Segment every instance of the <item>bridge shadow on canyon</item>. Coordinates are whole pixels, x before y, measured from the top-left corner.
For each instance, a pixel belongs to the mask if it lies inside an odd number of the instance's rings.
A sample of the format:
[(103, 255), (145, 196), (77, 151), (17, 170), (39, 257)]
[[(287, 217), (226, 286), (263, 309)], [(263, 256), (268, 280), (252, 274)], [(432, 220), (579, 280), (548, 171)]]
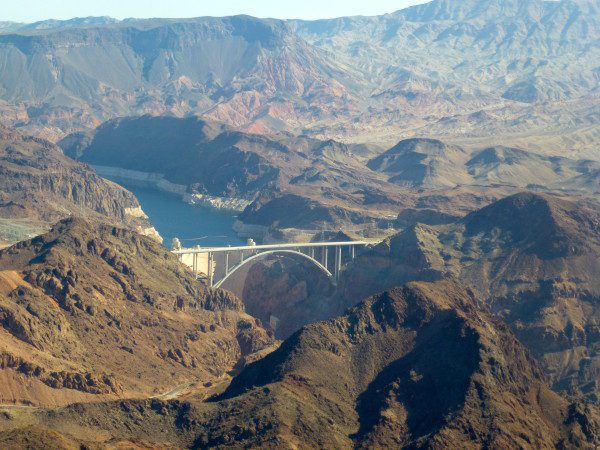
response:
[(273, 254), (245, 266), (228, 278), (221, 288), (231, 291), (243, 300), (247, 312), (272, 328), (278, 338), (286, 338), (304, 324), (328, 317), (331, 306), (330, 301), (336, 291), (336, 287), (332, 279), (319, 268), (306, 260), (285, 254)]

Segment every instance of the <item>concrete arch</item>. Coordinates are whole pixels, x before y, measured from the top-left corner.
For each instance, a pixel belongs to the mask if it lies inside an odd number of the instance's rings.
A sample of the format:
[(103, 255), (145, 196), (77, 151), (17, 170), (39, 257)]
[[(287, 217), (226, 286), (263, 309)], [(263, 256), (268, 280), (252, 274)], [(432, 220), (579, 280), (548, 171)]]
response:
[(242, 267), (252, 262), (270, 255), (277, 254), (290, 254), (295, 256), (299, 256), (303, 258), (308, 260), (315, 265), (324, 273), (334, 282), (335, 282), (333, 274), (324, 266), (318, 261), (314, 258), (301, 252), (293, 250), (272, 250), (259, 253), (248, 258), (236, 266), (222, 279), (213, 286), (218, 289), (228, 278)]

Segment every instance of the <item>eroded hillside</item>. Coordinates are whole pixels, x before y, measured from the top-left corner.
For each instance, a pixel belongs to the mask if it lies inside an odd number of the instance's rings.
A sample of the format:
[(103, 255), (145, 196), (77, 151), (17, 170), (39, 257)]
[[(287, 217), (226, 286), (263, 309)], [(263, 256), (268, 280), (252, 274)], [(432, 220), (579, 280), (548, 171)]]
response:
[(239, 369), (254, 353), (273, 345), (273, 340), (255, 319), (245, 314), (242, 303), (231, 294), (207, 288), (167, 250), (154, 240), (108, 223), (72, 218), (58, 223), (48, 233), (0, 251), (0, 341), (1, 363), (0, 403), (50, 406), (119, 398), (146, 397), (210, 387), (219, 383), (232, 371)]
[(313, 21), (285, 21), (238, 16), (221, 18), (126, 20), (121, 22), (99, 17), (25, 25), (7, 23), (0, 31), (0, 100), (0, 120), (56, 141), (72, 131), (93, 128), (106, 120), (124, 115), (167, 114), (182, 117), (195, 113), (255, 133), (270, 133), (283, 130), (352, 142), (379, 142), (388, 146), (405, 137), (425, 135), (484, 147), (490, 134), (501, 137), (504, 144), (556, 155), (597, 159), (594, 143), (598, 136), (598, 50), (599, 8), (595, 1), (494, 0), (436, 1), (375, 17), (350, 17)]
[(455, 224), (435, 226), (417, 224), (376, 246), (347, 271), (341, 285), (341, 296), (351, 302), (358, 293), (365, 295), (412, 280), (435, 280), (450, 277), (458, 278), (471, 287), (486, 301), (493, 312), (509, 323), (518, 337), (542, 363), (555, 388), (577, 395), (583, 395), (597, 402), (600, 367), (598, 356), (598, 338), (600, 286), (600, 221), (597, 204), (573, 199), (528, 193), (522, 193), (501, 200), (470, 214)]
[(0, 244), (13, 243), (44, 231), (56, 221), (73, 215), (82, 215), (108, 218), (118, 223), (159, 239), (158, 233), (153, 229), (135, 197), (120, 186), (98, 176), (92, 169), (65, 156), (59, 147), (44, 140), (24, 135), (16, 131), (0, 127)]
[[(307, 326), (284, 342), (278, 350), (246, 368), (223, 394), (203, 403), (194, 398), (181, 402), (145, 401), (80, 405), (52, 411), (39, 410), (30, 414), (12, 411), (0, 421), (0, 443), (17, 444), (27, 437), (37, 442), (47, 438), (57, 445), (62, 442), (140, 446), (170, 446), (200, 448), (246, 447), (253, 448), (361, 448), (384, 447), (437, 448), (476, 447), (506, 448), (533, 446), (539, 448), (570, 447), (591, 448), (598, 439), (598, 420), (593, 410), (583, 405), (571, 404), (549, 389), (538, 366), (508, 329), (478, 307), (478, 301), (471, 292), (453, 281), (434, 284), (418, 283), (395, 289), (368, 299), (339, 318)], [(41, 423), (52, 431), (39, 432), (35, 427)], [(72, 429), (83, 430), (79, 436), (72, 435)]]

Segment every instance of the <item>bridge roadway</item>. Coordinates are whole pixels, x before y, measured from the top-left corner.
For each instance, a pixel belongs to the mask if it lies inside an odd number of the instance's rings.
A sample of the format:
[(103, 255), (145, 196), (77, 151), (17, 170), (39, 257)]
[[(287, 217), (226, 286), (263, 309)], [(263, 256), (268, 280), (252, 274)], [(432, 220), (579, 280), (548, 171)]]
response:
[[(207, 274), (210, 287), (219, 287), (234, 273), (253, 262), (271, 255), (284, 255), (296, 258), (308, 260), (330, 278), (334, 284), (338, 281), (343, 264), (355, 258), (357, 248), (360, 249), (378, 242), (360, 241), (336, 242), (296, 243), (256, 245), (249, 239), (249, 245), (232, 247), (213, 247), (175, 248), (174, 252), (183, 263), (189, 266), (197, 277), (202, 273)], [(330, 266), (333, 261), (332, 272)]]

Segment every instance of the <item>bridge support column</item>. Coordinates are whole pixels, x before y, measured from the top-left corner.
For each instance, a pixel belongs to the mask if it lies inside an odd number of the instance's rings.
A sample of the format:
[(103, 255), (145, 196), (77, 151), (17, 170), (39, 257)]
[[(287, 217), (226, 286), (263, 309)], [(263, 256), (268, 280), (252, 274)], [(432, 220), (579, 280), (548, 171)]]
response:
[(335, 281), (337, 281), (337, 269), (338, 263), (337, 258), (338, 256), (336, 247), (333, 248), (334, 252), (334, 262), (333, 273)]
[(209, 286), (213, 288), (213, 254), (209, 252), (208, 255), (208, 268)]
[(334, 248), (335, 254), (335, 255), (334, 276), (336, 281), (339, 279), (339, 275), (341, 267), (341, 262), (342, 256), (341, 247), (338, 246)]
[(328, 249), (327, 247), (323, 247), (323, 265), (327, 270), (328, 266)]

